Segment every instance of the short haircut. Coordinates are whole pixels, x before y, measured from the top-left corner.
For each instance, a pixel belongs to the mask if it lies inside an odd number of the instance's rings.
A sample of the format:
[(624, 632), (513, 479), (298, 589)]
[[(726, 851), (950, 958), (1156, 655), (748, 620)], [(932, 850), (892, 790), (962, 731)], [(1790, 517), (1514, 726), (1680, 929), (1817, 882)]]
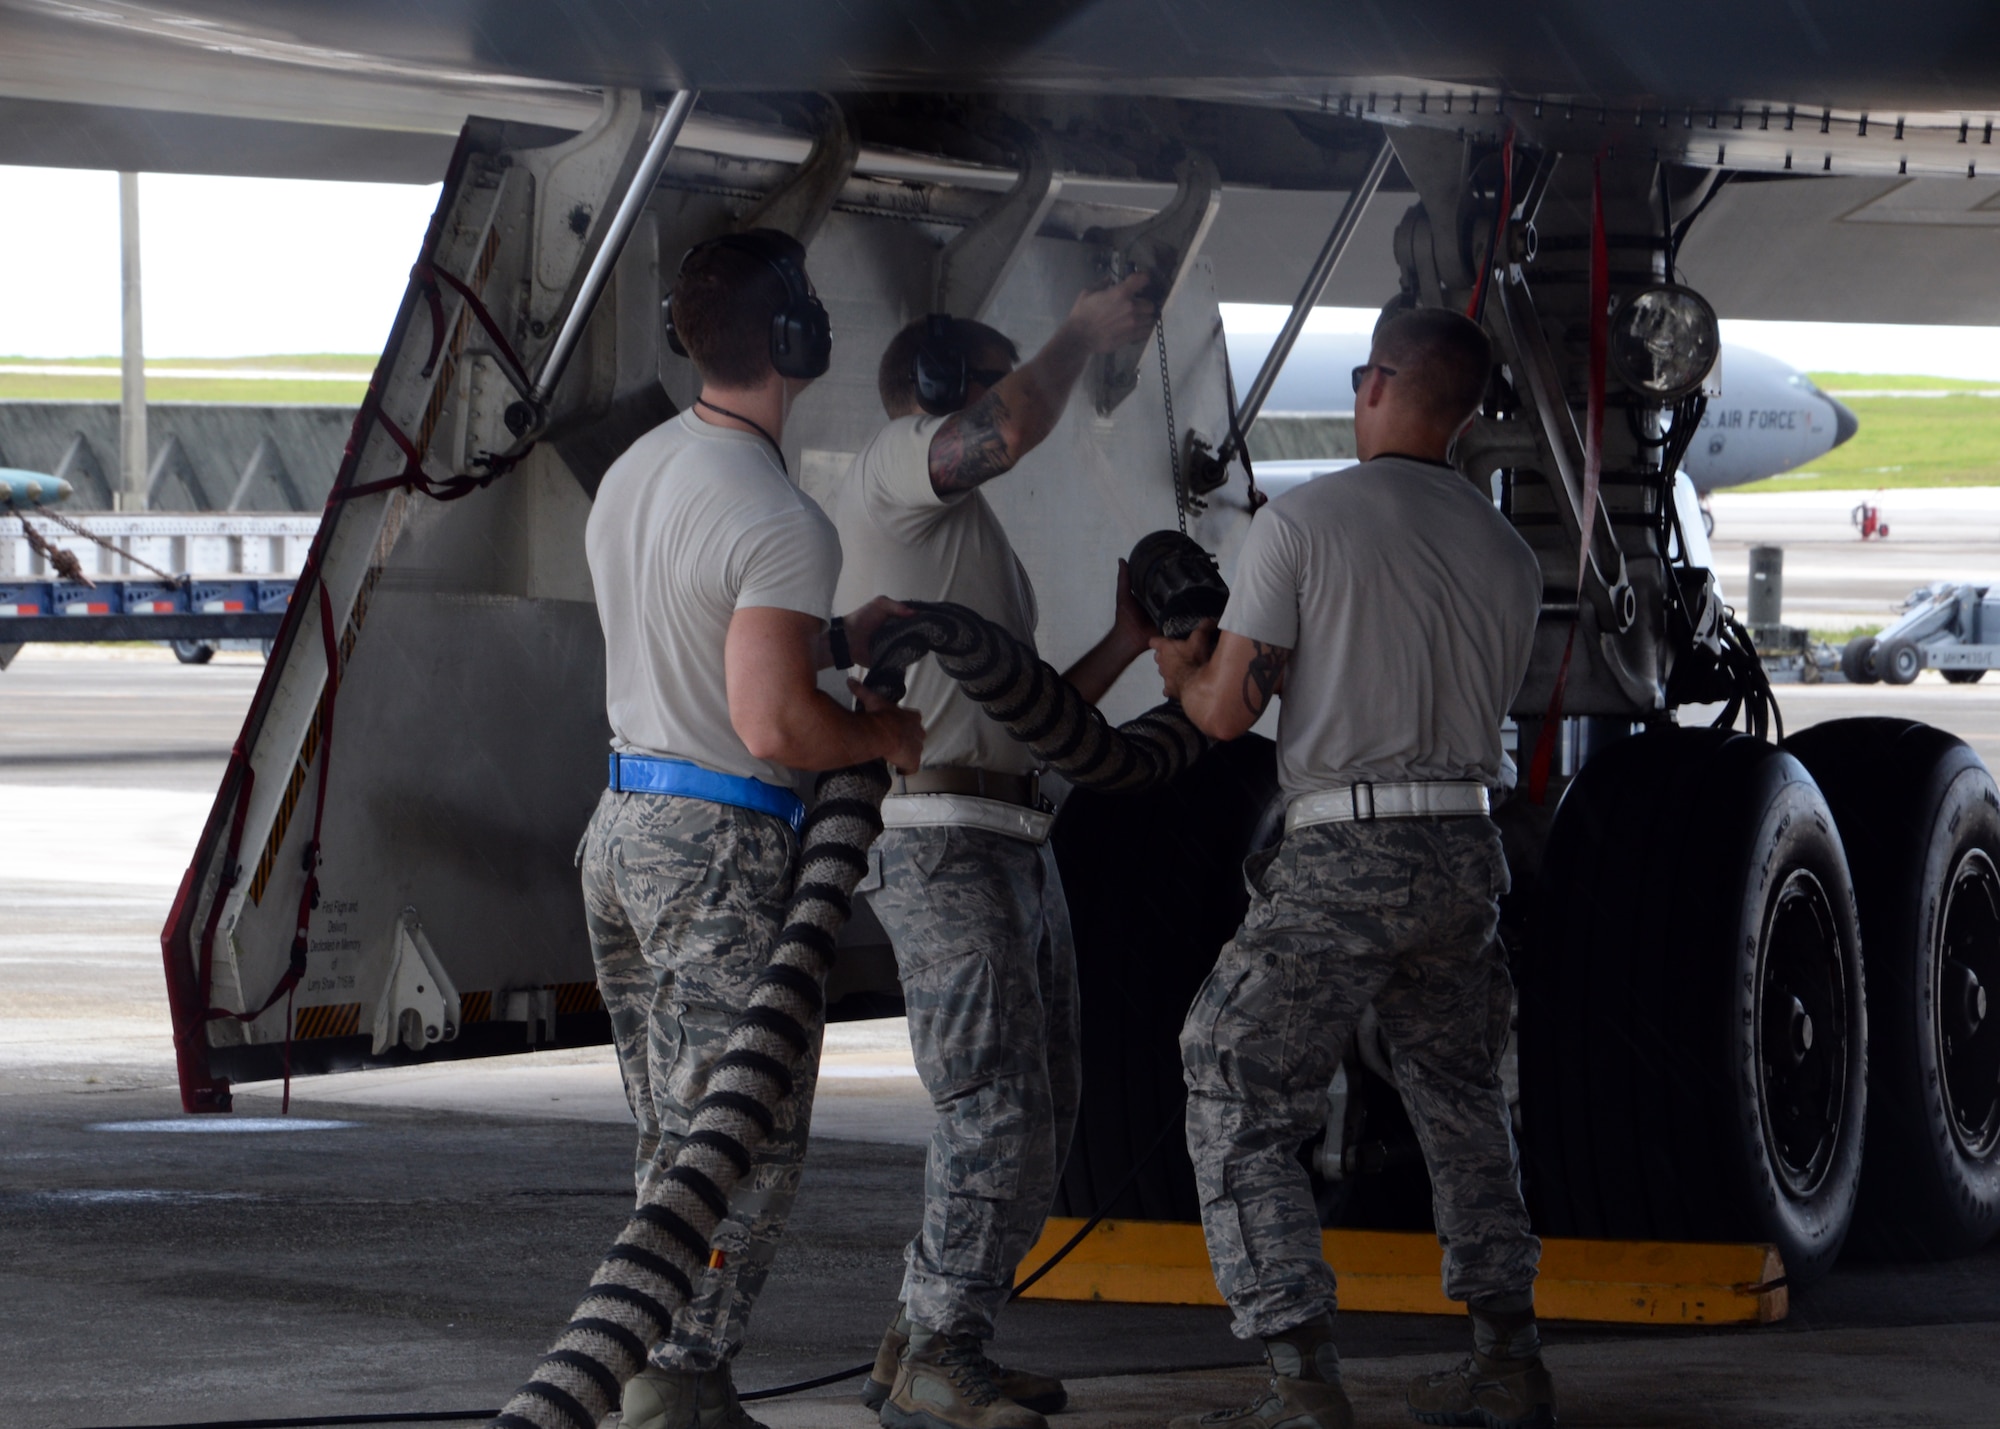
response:
[(1373, 334), (1373, 356), (1385, 365), (1396, 369), (1417, 407), (1440, 425), (1454, 431), (1478, 410), (1489, 384), (1492, 362), (1491, 344), (1480, 326), (1454, 310), (1439, 308), (1415, 308), (1394, 312), (1381, 319)]
[[(770, 355), (772, 319), (784, 309), (789, 298), (785, 282), (767, 259), (734, 246), (712, 243), (690, 250), (673, 287), (671, 309), (674, 329), (704, 381), (727, 387), (755, 387), (774, 371)], [(803, 270), (804, 249), (794, 243), (794, 258)]]
[[(885, 350), (878, 369), (878, 390), (884, 409), (893, 418), (923, 411), (918, 398), (915, 367), (917, 354), (927, 339), (929, 317), (912, 322), (896, 334)], [(947, 342), (973, 366), (982, 354), (993, 351), (1004, 352), (1010, 365), (1019, 361), (1019, 348), (1010, 338), (988, 325), (966, 318), (952, 318)]]

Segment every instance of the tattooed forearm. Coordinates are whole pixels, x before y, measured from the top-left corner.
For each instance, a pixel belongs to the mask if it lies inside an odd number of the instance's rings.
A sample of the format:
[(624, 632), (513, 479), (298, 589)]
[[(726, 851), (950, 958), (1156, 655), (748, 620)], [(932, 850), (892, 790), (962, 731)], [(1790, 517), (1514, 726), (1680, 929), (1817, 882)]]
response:
[(1012, 413), (998, 390), (990, 390), (975, 403), (948, 418), (934, 435), (929, 451), (929, 471), (933, 488), (941, 497), (969, 491), (1009, 469), (1013, 463), (1003, 431)]
[(1290, 653), (1290, 649), (1253, 640), (1254, 652), (1247, 666), (1242, 685), (1242, 701), (1253, 716), (1261, 716), (1272, 698), (1281, 688)]

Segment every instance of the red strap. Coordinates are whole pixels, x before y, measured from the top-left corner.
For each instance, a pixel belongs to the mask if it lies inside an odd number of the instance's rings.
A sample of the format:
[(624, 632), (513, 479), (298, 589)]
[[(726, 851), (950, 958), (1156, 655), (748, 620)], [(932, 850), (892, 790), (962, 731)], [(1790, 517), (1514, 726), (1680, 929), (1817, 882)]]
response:
[(262, 1003), (252, 1011), (236, 1012), (207, 1005), (213, 934), (224, 896), (236, 879), (235, 854), (239, 844), (248, 793), (248, 768), (231, 834), (228, 862), (203, 937), (201, 976), (206, 1019), (252, 1023), (283, 998), (287, 1004), (284, 1040), (284, 1089), (280, 1112), (289, 1112), (290, 1055), (293, 1032), (292, 1001), (307, 969), (310, 917), (318, 902), (318, 865), (329, 773), (335, 702), (340, 678), (340, 656), (327, 589), (315, 569), (308, 576), (317, 589), (321, 628), (327, 663), (327, 677), (321, 700), (317, 792), (311, 836), (301, 855), (306, 875), (295, 919), (295, 933), (287, 969)]
[(1561, 663), (1530, 765), (1528, 791), (1534, 804), (1544, 804), (1580, 614), (1601, 481), (1602, 439), (1608, 359), (1609, 276), (1608, 252), (1603, 209), (1601, 151), (1593, 160), (1592, 226), (1589, 280), (1590, 307), (1582, 527), (1576, 579), (1578, 615), (1573, 618)]
[(1476, 322), (1480, 321), (1491, 274), (1502, 253), (1502, 245), (1513, 208), (1513, 176), (1515, 141), (1515, 130), (1510, 122), (1504, 138), (1501, 154), (1502, 182), (1499, 205), (1484, 264), (1477, 275), (1474, 291), (1466, 312), (1467, 317)]
[[(443, 282), (461, 296), (494, 345), (507, 370), (506, 375), (521, 395), (527, 396), (533, 388), (525, 367), (513, 350), (500, 326), (471, 287), (446, 270), (434, 266), (426, 260), (418, 265), (419, 278), (427, 282), (434, 280)], [(442, 318), (438, 316), (440, 333)], [(425, 375), (431, 370), (427, 364)], [(435, 294), (434, 283), (430, 289)]]

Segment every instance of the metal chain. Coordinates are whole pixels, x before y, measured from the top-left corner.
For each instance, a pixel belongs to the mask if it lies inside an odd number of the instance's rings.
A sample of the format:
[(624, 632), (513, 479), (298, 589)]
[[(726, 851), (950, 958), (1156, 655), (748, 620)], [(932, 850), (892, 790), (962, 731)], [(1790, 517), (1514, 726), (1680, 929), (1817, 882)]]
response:
[(1179, 531), (1183, 535), (1187, 535), (1187, 520), (1188, 502), (1182, 474), (1180, 446), (1174, 411), (1172, 388), (1164, 330), (1163, 317), (1156, 327), (1156, 339), (1159, 356), (1165, 412), (1167, 440)]
[[(159, 576), (169, 584), (177, 586), (185, 584), (185, 577), (164, 570), (148, 562), (110, 540), (97, 534), (70, 518), (49, 509), (43, 508), (36, 511), (36, 515), (50, 520), (79, 536), (94, 543), (136, 565)], [(24, 528), (27, 523), (23, 515)]]

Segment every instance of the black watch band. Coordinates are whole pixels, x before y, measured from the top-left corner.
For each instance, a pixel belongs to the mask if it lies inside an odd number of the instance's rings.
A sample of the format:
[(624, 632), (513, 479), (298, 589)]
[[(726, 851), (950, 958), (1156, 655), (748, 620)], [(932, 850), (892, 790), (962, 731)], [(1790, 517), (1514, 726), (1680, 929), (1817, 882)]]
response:
[(829, 646), (834, 669), (845, 670), (853, 667), (854, 663), (843, 617), (835, 616), (830, 619), (828, 630)]

